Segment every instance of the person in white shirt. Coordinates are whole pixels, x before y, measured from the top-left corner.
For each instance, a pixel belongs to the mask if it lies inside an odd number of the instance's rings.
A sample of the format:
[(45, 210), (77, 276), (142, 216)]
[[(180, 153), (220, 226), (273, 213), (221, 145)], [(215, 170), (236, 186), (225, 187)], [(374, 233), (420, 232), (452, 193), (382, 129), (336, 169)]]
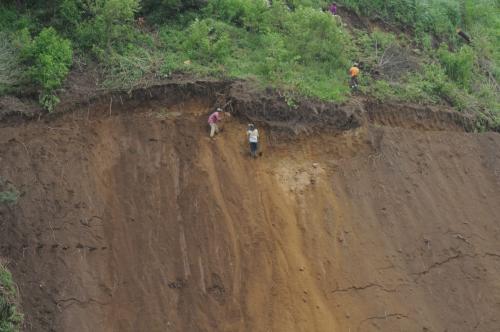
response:
[(259, 135), (258, 131), (253, 124), (249, 124), (248, 127), (247, 132), (247, 136), (249, 141), (250, 147), (251, 156), (255, 158), (257, 157)]

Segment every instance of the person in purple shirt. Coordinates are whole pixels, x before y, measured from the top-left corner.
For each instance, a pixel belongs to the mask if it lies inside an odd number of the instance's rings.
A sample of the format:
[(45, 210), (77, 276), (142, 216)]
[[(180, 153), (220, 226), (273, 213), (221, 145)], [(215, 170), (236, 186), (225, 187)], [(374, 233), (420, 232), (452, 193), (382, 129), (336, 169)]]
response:
[(332, 15), (336, 16), (337, 14), (337, 5), (335, 2), (331, 4), (329, 9)]
[(213, 138), (215, 134), (219, 132), (219, 128), (218, 128), (217, 124), (221, 119), (221, 113), (223, 112), (221, 108), (217, 108), (217, 110), (210, 115), (208, 119), (208, 123), (210, 127), (210, 137)]

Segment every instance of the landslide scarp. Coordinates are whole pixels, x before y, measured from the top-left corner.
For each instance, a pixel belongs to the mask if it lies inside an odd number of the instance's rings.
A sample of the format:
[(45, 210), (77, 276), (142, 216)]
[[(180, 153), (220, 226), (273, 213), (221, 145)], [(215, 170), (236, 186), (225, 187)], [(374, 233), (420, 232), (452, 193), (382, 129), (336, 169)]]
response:
[[(286, 118), (278, 111), (282, 101), (233, 99), (233, 117), (227, 119), (223, 133), (213, 141), (207, 137), (206, 118), (215, 102), (211, 93), (167, 94), (152, 90), (150, 97), (114, 102), (110, 110), (109, 100), (46, 120), (4, 122), (0, 134), (1, 175), (16, 185), (22, 195), (15, 207), (0, 207), (0, 255), (10, 259), (10, 267), (19, 285), (28, 331), (442, 331), (496, 331), (500, 326), (497, 315), (500, 301), (499, 270), (500, 137), (497, 133), (469, 134), (450, 117), (429, 110), (413, 117), (410, 112), (391, 117), (389, 108), (316, 108), (317, 113), (300, 116), (299, 110)], [(254, 161), (248, 157), (245, 130), (248, 120), (256, 121), (262, 136), (262, 157)], [(263, 112), (258, 105), (279, 105)]]

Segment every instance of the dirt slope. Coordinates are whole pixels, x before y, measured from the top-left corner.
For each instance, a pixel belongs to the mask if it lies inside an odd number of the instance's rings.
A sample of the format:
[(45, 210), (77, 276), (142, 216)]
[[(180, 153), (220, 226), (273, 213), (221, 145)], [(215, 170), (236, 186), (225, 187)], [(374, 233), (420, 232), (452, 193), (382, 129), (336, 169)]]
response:
[(85, 111), (68, 114), (52, 120), (13, 123), (0, 129), (1, 174), (24, 192), (17, 206), (0, 209), (0, 255), (10, 259), (10, 266), (20, 286), (28, 331), (423, 331), (500, 331), (500, 135), (418, 130), (368, 125), (338, 135), (322, 134), (286, 138), (263, 129), (263, 157), (257, 160), (248, 159), (244, 133), (246, 124), (236, 118), (227, 121), (223, 134), (214, 141), (208, 140), (206, 124), (209, 102), (195, 99), (173, 105), (156, 104), (151, 108), (107, 116)]

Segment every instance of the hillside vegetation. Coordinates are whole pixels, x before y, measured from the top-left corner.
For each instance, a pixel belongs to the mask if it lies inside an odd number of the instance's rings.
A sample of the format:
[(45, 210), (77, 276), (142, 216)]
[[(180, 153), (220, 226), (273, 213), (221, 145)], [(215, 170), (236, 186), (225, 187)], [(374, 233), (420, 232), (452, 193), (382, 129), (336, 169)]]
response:
[[(325, 11), (328, 5), (327, 1), (307, 0), (273, 1), (223, 0), (143, 0), (53, 0), (7, 1), (0, 4), (0, 94), (19, 94), (37, 96), (44, 107), (51, 111), (58, 102), (58, 92), (73, 67), (86, 68), (90, 65), (97, 65), (103, 77), (101, 84), (104, 89), (129, 90), (155, 78), (164, 78), (179, 72), (208, 76), (245, 78), (265, 86), (272, 86), (282, 91), (292, 107), (301, 95), (332, 101), (343, 101), (350, 97), (347, 71), (353, 62), (359, 62), (362, 70), (361, 92), (381, 100), (399, 100), (427, 104), (444, 104), (453, 106), (458, 110), (478, 114), (484, 125), (500, 126), (500, 104), (498, 80), (500, 73), (500, 7), (497, 0), (340, 0), (339, 17), (334, 17)], [(355, 28), (350, 19), (358, 16), (364, 18), (369, 26)], [(458, 36), (456, 28), (461, 29), (471, 37), (471, 44)]]
[(18, 295), (11, 273), (0, 261), (0, 331), (5, 332), (15, 332), (20, 331), (20, 327), (22, 323), (23, 319), (16, 305)]

